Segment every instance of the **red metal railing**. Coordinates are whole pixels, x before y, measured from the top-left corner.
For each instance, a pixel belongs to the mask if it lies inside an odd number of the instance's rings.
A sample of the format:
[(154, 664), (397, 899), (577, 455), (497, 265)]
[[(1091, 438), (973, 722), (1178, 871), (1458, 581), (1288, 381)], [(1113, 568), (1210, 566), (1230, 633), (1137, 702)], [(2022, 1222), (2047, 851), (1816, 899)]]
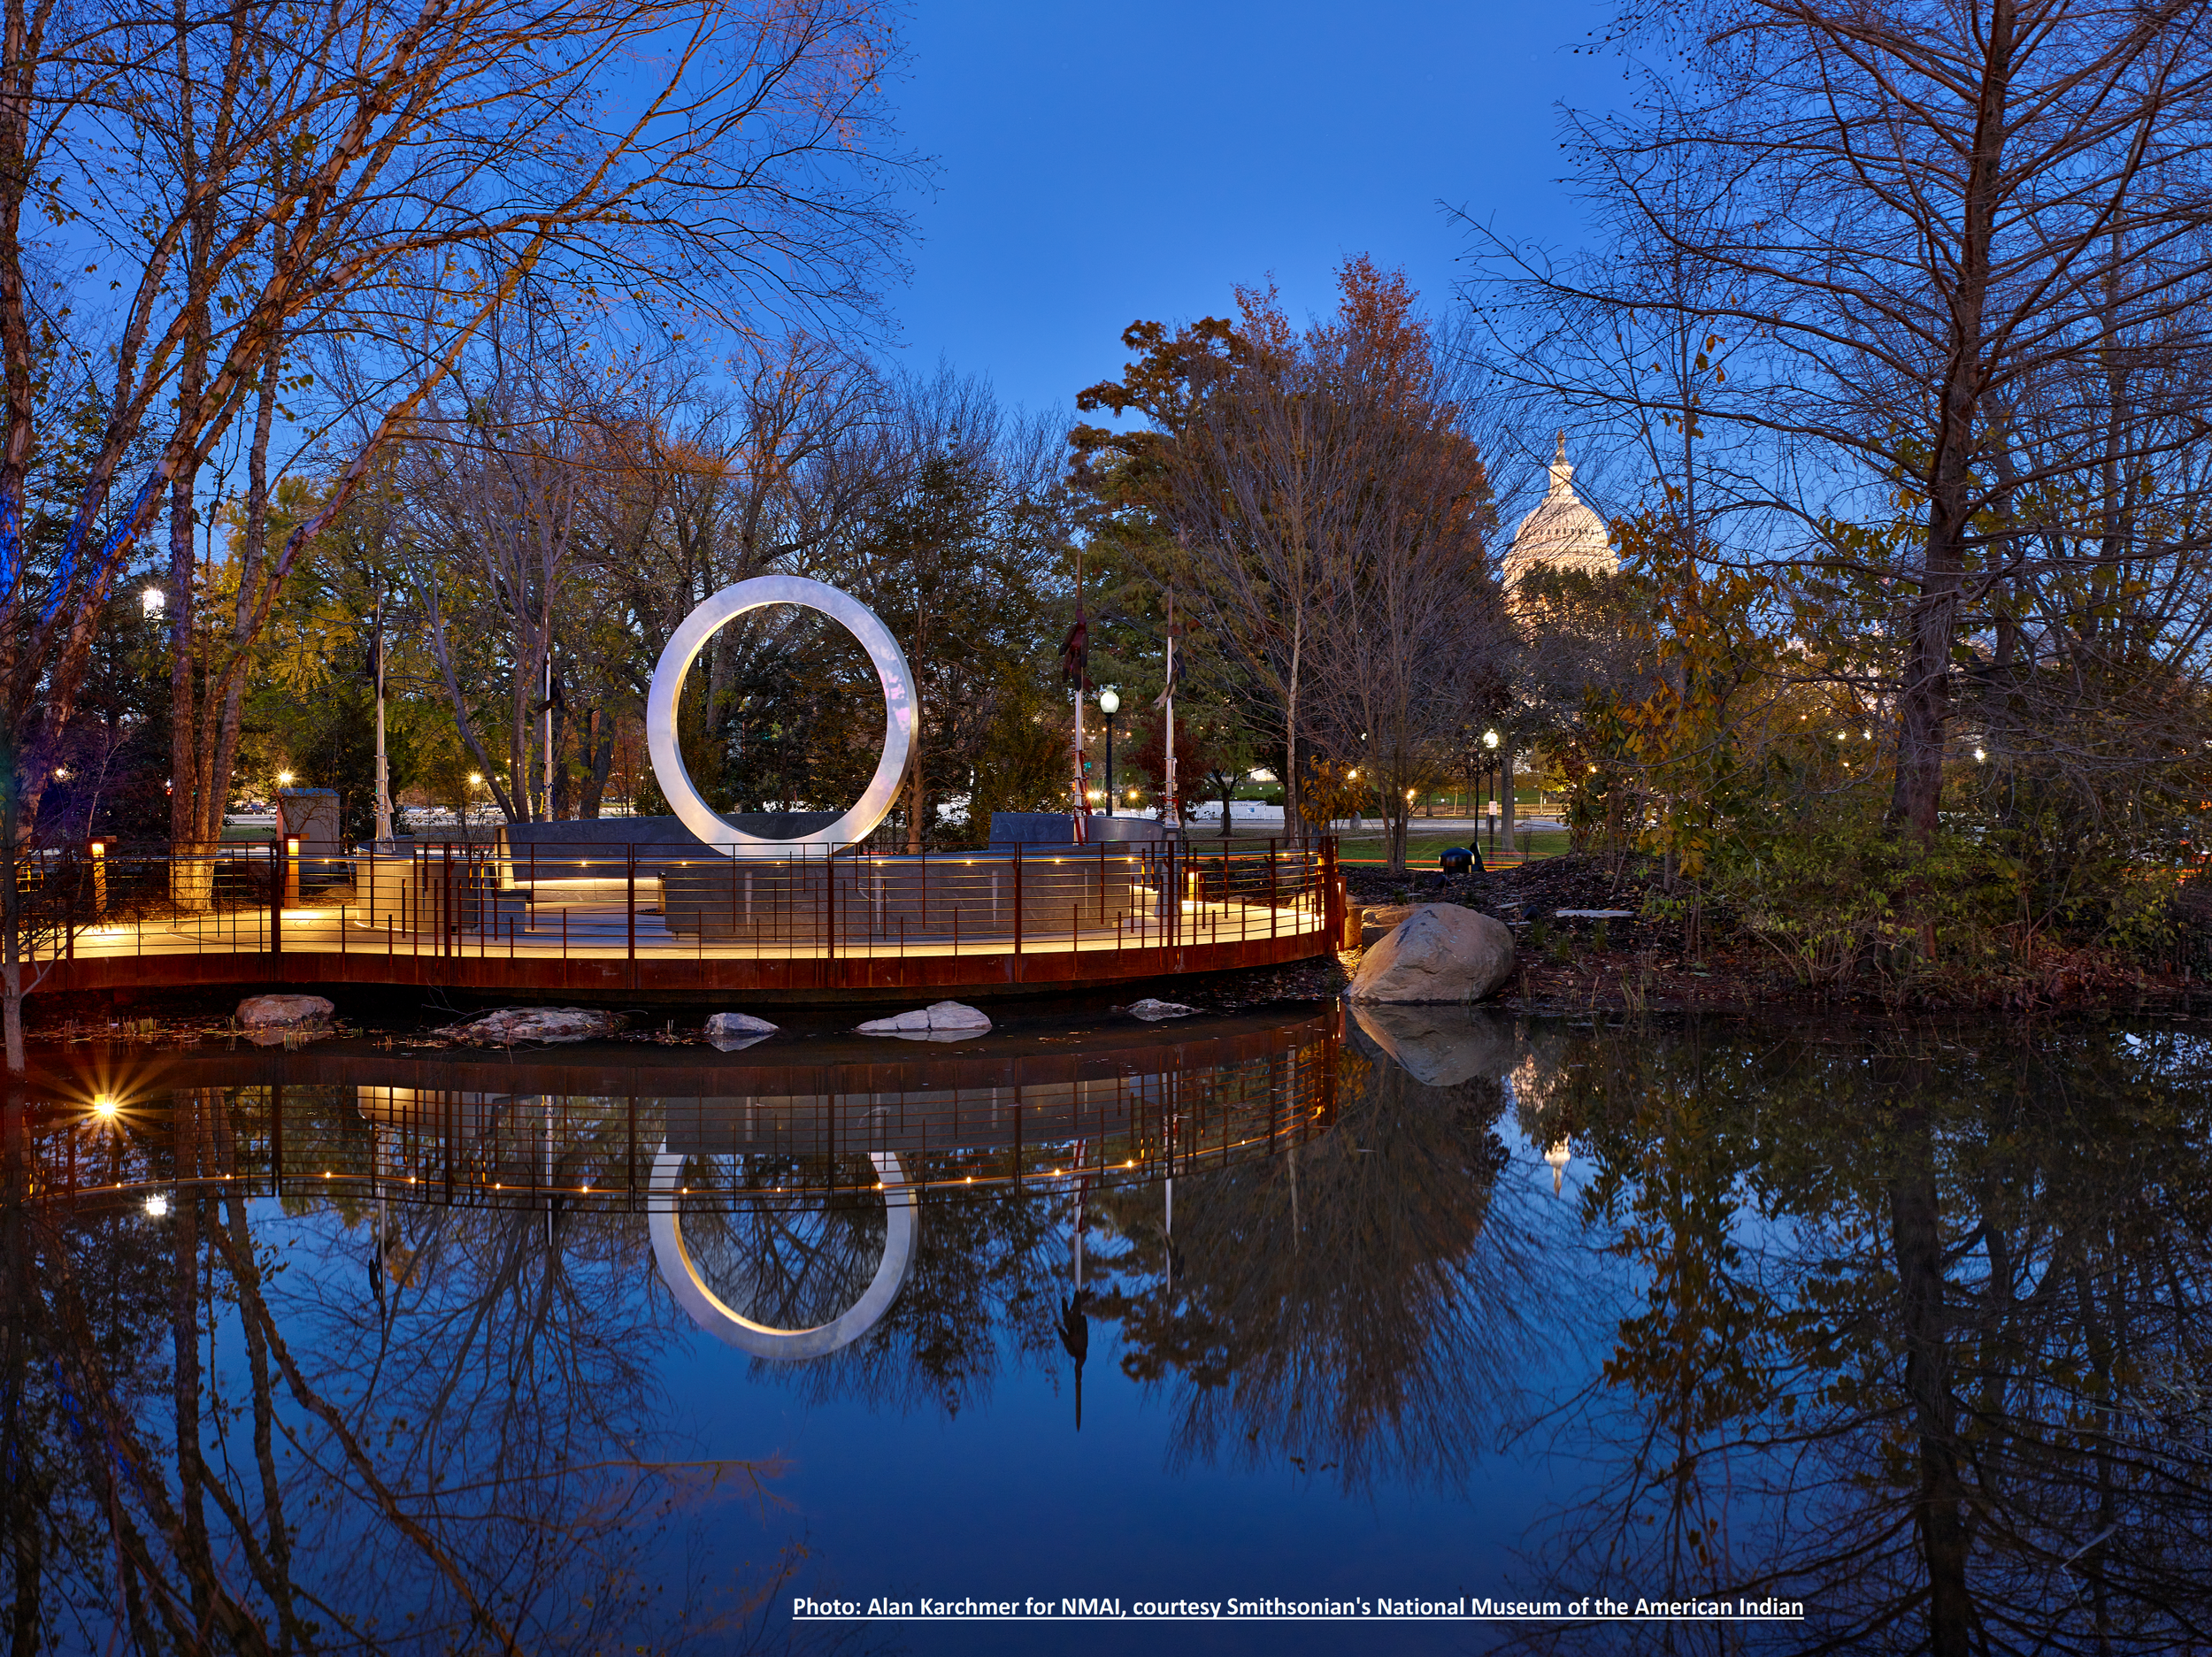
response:
[(389, 962), (940, 962), (1050, 955), (1118, 956), (1219, 945), (1327, 943), (1342, 926), (1342, 894), (1330, 842), (1234, 841), (1028, 848), (1024, 854), (960, 852), (887, 857), (858, 846), (740, 859), (612, 840), (549, 849), (446, 841), (338, 856), (287, 844), (226, 846), (208, 855), (49, 855), (26, 898), (25, 953), (30, 960), (86, 962), (217, 955), (381, 957)]

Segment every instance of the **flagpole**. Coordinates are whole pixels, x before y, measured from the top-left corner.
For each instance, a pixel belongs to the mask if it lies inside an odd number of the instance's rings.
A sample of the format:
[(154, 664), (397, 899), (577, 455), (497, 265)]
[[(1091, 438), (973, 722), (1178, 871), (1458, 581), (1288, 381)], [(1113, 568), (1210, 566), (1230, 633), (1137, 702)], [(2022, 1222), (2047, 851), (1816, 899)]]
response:
[(553, 820), (553, 664), (551, 644), (549, 638), (546, 655), (544, 678), (542, 820)]
[(376, 807), (374, 834), (377, 845), (388, 850), (394, 839), (386, 740), (385, 670), (382, 633), (383, 588), (380, 586), (377, 595), (373, 626), (374, 688), (376, 710), (375, 752)]
[(1087, 678), (1087, 627), (1083, 605), (1083, 551), (1079, 545), (1075, 549), (1075, 619), (1064, 648), (1064, 671), (1072, 687), (1072, 728), (1071, 754), (1073, 799), (1071, 804), (1071, 842), (1079, 846), (1087, 842), (1087, 812), (1082, 701)]
[(1165, 719), (1165, 766), (1163, 822), (1172, 835), (1179, 831), (1179, 817), (1174, 724), (1175, 648), (1174, 598), (1171, 589), (1167, 598), (1168, 625), (1166, 634), (1165, 684), (1163, 699)]

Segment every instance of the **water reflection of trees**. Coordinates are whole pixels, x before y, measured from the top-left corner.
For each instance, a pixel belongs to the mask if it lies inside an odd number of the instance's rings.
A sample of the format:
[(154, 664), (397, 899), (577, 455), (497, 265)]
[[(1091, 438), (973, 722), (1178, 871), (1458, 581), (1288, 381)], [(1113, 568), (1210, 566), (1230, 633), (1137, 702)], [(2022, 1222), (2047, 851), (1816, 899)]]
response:
[[(180, 1183), (166, 1215), (32, 1201), (24, 1109), (11, 1101), (0, 1249), (7, 1300), (1, 1452), (6, 1469), (8, 1614), (17, 1651), (65, 1646), (195, 1650), (595, 1648), (616, 1640), (729, 1648), (751, 1606), (743, 1590), (691, 1590), (681, 1541), (710, 1493), (746, 1493), (752, 1469), (736, 1462), (667, 1459), (655, 1363), (667, 1343), (668, 1308), (639, 1288), (651, 1270), (641, 1217), (543, 1208), (335, 1207), (296, 1199), (289, 1224), (245, 1189)], [(258, 1094), (207, 1089), (169, 1098), (167, 1160), (184, 1183), (238, 1170), (240, 1139), (256, 1132)]]
[(1574, 1425), (1611, 1443), (1617, 1476), (1563, 1527), (1546, 1560), (1560, 1580), (1632, 1582), (1648, 1592), (1773, 1592), (1806, 1602), (1812, 1624), (1774, 1636), (1777, 1645), (1968, 1653), (2200, 1651), (2212, 1638), (2212, 1402), (2207, 1392), (2211, 1047), (2188, 1035), (1919, 1031), (1782, 1042), (1597, 1032), (1550, 1072), (1534, 1134), (1566, 1132), (1597, 1162), (1585, 1215), (1640, 1272), (1642, 1300), (1620, 1323), (1615, 1353)]
[(1178, 1412), (1171, 1457), (1250, 1466), (1279, 1459), (1351, 1489), (1380, 1478), (1450, 1483), (1462, 1479), (1494, 1431), (1500, 1403), (1513, 1393), (1532, 1337), (1530, 1242), (1498, 1198), (1497, 1178), (1508, 1154), (1494, 1131), (1502, 1096), (1493, 1080), (1425, 1087), (1392, 1063), (1346, 1054), (1334, 1132), (1273, 1156), (1176, 1182), (1171, 1249), (1165, 1191), (1156, 1186), (1105, 1195), (1094, 1313), (1120, 1322), (1125, 1372), (1169, 1387)]

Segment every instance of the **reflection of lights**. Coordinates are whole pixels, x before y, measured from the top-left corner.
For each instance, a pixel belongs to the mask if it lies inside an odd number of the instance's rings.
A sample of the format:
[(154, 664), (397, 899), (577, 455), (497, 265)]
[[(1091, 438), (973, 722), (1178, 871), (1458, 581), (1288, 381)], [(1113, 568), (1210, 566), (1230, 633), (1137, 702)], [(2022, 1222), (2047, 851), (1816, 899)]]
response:
[(158, 1219), (165, 1217), (170, 1212), (170, 1201), (165, 1193), (156, 1193), (147, 1197), (144, 1203), (144, 1211), (150, 1218)]

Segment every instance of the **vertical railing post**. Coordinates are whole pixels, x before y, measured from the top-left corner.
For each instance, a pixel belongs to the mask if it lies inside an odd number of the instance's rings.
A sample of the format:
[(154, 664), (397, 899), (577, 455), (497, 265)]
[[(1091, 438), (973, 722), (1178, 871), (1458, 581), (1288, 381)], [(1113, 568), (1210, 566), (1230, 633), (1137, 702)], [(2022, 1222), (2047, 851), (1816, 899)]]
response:
[(271, 868), (270, 954), (273, 958), (281, 955), (281, 921), (284, 888), (284, 872), (282, 862), (283, 840), (280, 835), (273, 839), (271, 845)]
[(1325, 834), (1321, 839), (1324, 926), (1331, 940), (1331, 948), (1342, 948), (1345, 931), (1345, 906), (1339, 881), (1335, 838)]
[(636, 938), (636, 887), (637, 855), (635, 844), (632, 843), (626, 848), (626, 906), (627, 955), (630, 965), (631, 986), (635, 987)]
[(1023, 946), (1024, 894), (1023, 855), (1018, 847), (1012, 855), (1013, 863), (1014, 910), (1014, 954), (1018, 956), (1021, 955)]

